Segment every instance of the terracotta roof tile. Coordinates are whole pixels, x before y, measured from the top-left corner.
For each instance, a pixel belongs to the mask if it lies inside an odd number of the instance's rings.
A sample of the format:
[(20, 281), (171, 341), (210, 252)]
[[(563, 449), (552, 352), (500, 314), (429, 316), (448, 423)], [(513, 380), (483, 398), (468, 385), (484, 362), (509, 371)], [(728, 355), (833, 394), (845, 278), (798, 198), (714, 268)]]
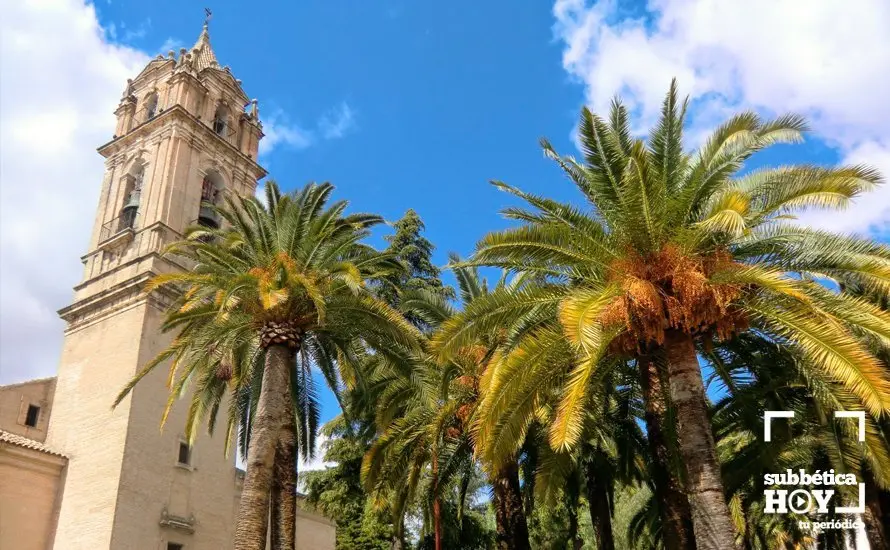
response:
[(53, 450), (44, 444), (34, 440), (15, 434), (0, 429), (0, 443), (6, 443), (34, 450), (61, 457), (68, 458), (63, 454)]

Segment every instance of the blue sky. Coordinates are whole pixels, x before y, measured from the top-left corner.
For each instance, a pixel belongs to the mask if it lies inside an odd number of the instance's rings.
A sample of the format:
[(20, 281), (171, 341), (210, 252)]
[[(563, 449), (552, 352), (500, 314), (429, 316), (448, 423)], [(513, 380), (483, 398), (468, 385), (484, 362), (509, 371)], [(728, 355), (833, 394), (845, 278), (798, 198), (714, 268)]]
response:
[[(444, 266), (449, 250), (468, 255), (483, 232), (506, 225), (497, 213), (508, 198), (486, 182), (497, 178), (531, 189), (566, 197), (573, 191), (540, 152), (537, 139), (547, 135), (560, 150), (572, 150), (571, 130), (583, 97), (583, 86), (573, 82), (560, 65), (561, 46), (553, 37), (550, 8), (545, 2), (500, 2), (456, 3), (455, 8), (432, 2), (299, 2), (289, 7), (257, 7), (248, 26), (235, 4), (214, 4), (210, 27), (212, 44), (221, 64), (229, 64), (249, 95), (260, 99), (261, 115), (273, 115), (277, 124), (299, 127), (312, 143), (304, 148), (283, 143), (262, 158), (272, 177), (288, 189), (312, 180), (329, 180), (354, 209), (379, 213), (393, 221), (411, 207), (419, 213), (436, 248), (435, 261)], [(188, 17), (164, 20), (152, 15), (168, 8), (182, 14), (186, 9), (160, 3), (97, 6), (100, 22), (131, 21), (124, 31), (151, 17), (144, 36), (132, 39), (133, 45), (148, 51), (172, 37), (190, 48), (200, 29), (203, 13), (197, 6)], [(326, 139), (319, 123), (325, 116), (336, 120), (345, 103), (352, 114), (351, 123), (337, 139)], [(325, 420), (339, 411), (329, 392), (322, 392)], [(243, 32), (257, 33), (249, 40), (239, 39)]]
[[(881, 90), (890, 90), (890, 52), (884, 41), (890, 25), (890, 5), (882, 0), (858, 0), (858, 10), (847, 10), (843, 1), (825, 0), (802, 12), (795, 0), (758, 0), (716, 3), (712, 0), (659, 0), (650, 3), (582, 0), (474, 2), (305, 0), (269, 3), (213, 2), (211, 41), (221, 64), (229, 65), (250, 96), (258, 98), (267, 136), (261, 161), (286, 189), (326, 179), (358, 210), (377, 212), (394, 221), (410, 207), (421, 213), (441, 266), (450, 250), (468, 255), (481, 234), (506, 225), (497, 213), (509, 199), (486, 183), (493, 178), (560, 199), (578, 199), (570, 185), (540, 152), (537, 139), (546, 135), (561, 152), (575, 153), (571, 133), (581, 104), (602, 110), (617, 92), (632, 106), (638, 131), (651, 124), (672, 76), (693, 99), (689, 136), (693, 142), (733, 111), (749, 107), (766, 114), (794, 110), (812, 118), (814, 131), (806, 144), (772, 150), (757, 162), (870, 162), (890, 174), (890, 106)], [(69, 303), (92, 220), (103, 166), (94, 149), (113, 133), (113, 111), (127, 78), (135, 76), (150, 56), (193, 44), (202, 26), (204, 2), (104, 0), (55, 0), (47, 3), (10, 3), (2, 23), (2, 138), (0, 224), (4, 260), (0, 264), (0, 383), (55, 373), (62, 327), (54, 312)], [(890, 236), (889, 185), (842, 215), (808, 215), (806, 222), (832, 229)], [(325, 419), (337, 411), (332, 399), (325, 395)]]
[[(468, 253), (480, 233), (501, 223), (496, 212), (506, 198), (486, 183), (492, 177), (539, 189), (558, 180), (558, 174), (539, 152), (537, 139), (547, 134), (560, 149), (571, 149), (570, 132), (583, 96), (583, 86), (572, 82), (560, 65), (561, 46), (553, 37), (550, 7), (545, 2), (457, 2), (453, 8), (432, 2), (296, 2), (290, 7), (257, 6), (245, 17), (234, 3), (216, 3), (210, 26), (213, 46), (221, 63), (230, 65), (250, 96), (260, 98), (261, 114), (275, 119), (275, 125), (299, 127), (302, 134), (311, 134), (312, 145), (301, 148), (283, 142), (262, 159), (274, 178), (287, 189), (312, 180), (330, 180), (356, 209), (374, 211), (394, 220), (411, 207), (421, 214), (438, 249), (437, 259), (444, 263), (446, 250)], [(130, 21), (127, 27), (152, 18), (145, 35), (133, 40), (133, 45), (148, 50), (172, 37), (190, 47), (200, 30), (203, 11), (162, 2), (99, 6), (100, 22)], [(339, 139), (325, 139), (320, 120), (340, 118), (345, 104), (352, 118)], [(181, 16), (162, 21), (156, 14), (173, 9)]]

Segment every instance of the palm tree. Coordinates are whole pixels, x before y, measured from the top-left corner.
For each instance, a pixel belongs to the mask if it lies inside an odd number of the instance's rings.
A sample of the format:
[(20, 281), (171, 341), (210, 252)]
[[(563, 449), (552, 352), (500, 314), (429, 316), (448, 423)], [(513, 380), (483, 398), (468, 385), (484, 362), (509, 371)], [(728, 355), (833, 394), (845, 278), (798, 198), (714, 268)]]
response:
[[(479, 337), (476, 342), (461, 349), (443, 362), (442, 385), (446, 390), (444, 401), (458, 406), (449, 422), (446, 437), (456, 448), (466, 454), (464, 461), (472, 461), (475, 447), (473, 430), (474, 416), (484, 388), (483, 380), (491, 356), (506, 332), (499, 330)], [(515, 454), (501, 462), (489, 465), (489, 480), (493, 491), (497, 533), (496, 548), (519, 550), (529, 547), (528, 527), (523, 507), (518, 460)], [(406, 292), (401, 308), (414, 318), (421, 320), (434, 330), (456, 314), (458, 310), (448, 303), (446, 295), (422, 291)], [(465, 308), (475, 300), (489, 294), (488, 282), (473, 268), (455, 268), (454, 273), (457, 280), (460, 305)], [(508, 282), (505, 273), (493, 291), (512, 291), (523, 285), (524, 277), (518, 276)], [(459, 263), (460, 258), (453, 254), (449, 256), (453, 263)]]
[[(834, 411), (862, 409), (861, 403), (841, 385), (804, 367), (799, 357), (753, 334), (745, 334), (704, 354), (717, 378), (728, 390), (729, 394), (715, 404), (713, 415), (715, 434), (718, 439), (718, 454), (723, 465), (724, 479), (735, 521), (747, 548), (765, 548), (782, 547), (792, 542), (803, 545), (811, 543), (811, 533), (798, 530), (797, 519), (815, 519), (763, 513), (763, 474), (802, 469), (812, 472), (819, 470), (853, 473), (860, 478), (867, 472), (866, 489), (887, 488), (890, 471), (890, 447), (877, 422), (868, 417), (865, 424), (867, 434), (864, 444), (858, 441), (858, 428), (854, 425), (836, 422), (833, 418)], [(794, 418), (774, 429), (772, 442), (766, 443), (758, 436), (762, 432), (763, 410), (794, 410)], [(823, 541), (821, 548), (846, 548), (843, 538)], [(844, 495), (854, 503), (859, 497), (855, 490)], [(881, 541), (875, 541), (874, 548), (887, 546)], [(866, 523), (873, 519), (866, 514)]]
[[(495, 186), (527, 202), (532, 208), (510, 207), (504, 213), (522, 225), (484, 236), (471, 263), (534, 273), (542, 279), (513, 293), (494, 293), (447, 321), (433, 341), (443, 357), (468, 344), (480, 334), (521, 318), (531, 329), (512, 340), (492, 367), (492, 382), (483, 402), (478, 441), (485, 455), (495, 455), (516, 449), (534, 413), (539, 393), (561, 387), (561, 401), (549, 431), (551, 446), (569, 449), (578, 443), (589, 388), (604, 355), (618, 355), (631, 358), (663, 353), (671, 404), (677, 415), (679, 457), (683, 465), (698, 550), (725, 549), (736, 546), (736, 532), (728, 509), (712, 432), (696, 346), (753, 329), (796, 350), (810, 366), (840, 382), (876, 416), (890, 409), (890, 382), (875, 358), (851, 332), (851, 325), (883, 338), (890, 338), (890, 317), (869, 303), (830, 292), (814, 280), (854, 274), (881, 292), (890, 292), (890, 247), (865, 240), (799, 227), (786, 220), (806, 207), (839, 208), (882, 181), (877, 171), (861, 166), (833, 168), (794, 166), (762, 169), (739, 175), (745, 161), (758, 151), (776, 143), (799, 141), (807, 126), (799, 116), (789, 115), (766, 121), (753, 112), (739, 113), (717, 128), (696, 153), (684, 153), (682, 136), (686, 106), (673, 82), (664, 102), (660, 119), (646, 141), (631, 136), (628, 111), (617, 98), (606, 121), (583, 108), (578, 131), (584, 162), (559, 155), (543, 140), (545, 154), (556, 161), (587, 200), (587, 211), (495, 182)], [(567, 347), (579, 358), (574, 363), (552, 361)], [(557, 365), (573, 365), (568, 372)]]
[[(401, 346), (416, 347), (418, 333), (401, 315), (369, 292), (364, 282), (396, 267), (392, 260), (360, 242), (373, 226), (382, 222), (380, 216), (365, 214), (344, 215), (346, 201), (327, 204), (334, 187), (329, 184), (311, 184), (293, 194), (283, 195), (272, 181), (266, 185), (266, 204), (253, 197), (226, 198), (226, 205), (218, 210), (225, 222), (222, 229), (190, 228), (184, 240), (171, 245), (168, 251), (194, 266), (188, 271), (159, 275), (149, 284), (148, 291), (170, 291), (177, 297), (167, 314), (162, 330), (179, 332), (170, 346), (146, 365), (119, 395), (118, 402), (149, 372), (170, 359), (171, 396), (167, 410), (184, 393), (191, 379), (215, 376), (223, 365), (237, 373), (237, 380), (251, 380), (255, 398), (250, 403), (249, 446), (235, 538), (236, 550), (258, 550), (265, 547), (270, 498), (274, 483), (276, 454), (294, 444), (294, 403), (300, 400), (300, 389), (294, 387), (301, 371), (297, 357), (311, 359), (329, 372), (335, 367), (347, 383), (358, 376), (351, 368), (358, 344), (374, 349), (385, 349), (394, 342)], [(194, 437), (196, 425), (206, 416), (215, 417), (220, 401), (193, 399), (188, 422), (189, 436)], [(229, 438), (234, 431), (234, 414), (230, 414)], [(284, 500), (278, 504), (286, 511), (294, 508)], [(293, 501), (295, 492), (283, 499)], [(291, 491), (289, 480), (283, 490)], [(249, 359), (262, 356), (262, 362)]]
[[(377, 406), (391, 418), (377, 422), (382, 434), (368, 453), (365, 463), (365, 476), (371, 488), (417, 486), (412, 480), (421, 478), (417, 471), (429, 465), (432, 509), (435, 539), (440, 541), (441, 489), (455, 484), (460, 485), (470, 479), (475, 471), (473, 417), (482, 389), (480, 385), (491, 353), (500, 334), (492, 333), (465, 347), (440, 365), (434, 365), (424, 359), (419, 362), (420, 369), (409, 373), (408, 378), (388, 385), (387, 392), (390, 396), (402, 388), (414, 388), (412, 393), (402, 394), (409, 404), (398, 418), (392, 419), (388, 395)], [(522, 503), (518, 463), (515, 455), (489, 469), (488, 480), (493, 490), (498, 548), (520, 549), (529, 548), (528, 529)], [(433, 331), (443, 322), (457, 313), (457, 309), (450, 304), (445, 293), (419, 289), (403, 293), (401, 307), (409, 318)], [(475, 269), (455, 269), (460, 298), (464, 306), (476, 299), (489, 293), (487, 282), (479, 277)], [(521, 278), (510, 282), (501, 280), (496, 288), (514, 288), (521, 283)], [(466, 495), (462, 494), (458, 506), (462, 511)], [(418, 457), (412, 462), (407, 461), (409, 456)], [(422, 383), (412, 383), (411, 378)]]
[[(546, 501), (554, 502), (554, 495), (562, 494), (565, 498), (570, 520), (576, 522), (569, 531), (577, 530), (577, 520), (573, 515), (583, 488), (587, 503), (597, 550), (615, 550), (615, 536), (612, 520), (616, 488), (644, 480), (644, 465), (646, 458), (644, 437), (637, 423), (640, 414), (636, 387), (628, 382), (633, 379), (633, 373), (627, 372), (626, 365), (615, 366), (610, 377), (591, 390), (590, 402), (585, 414), (583, 432), (580, 443), (569, 452), (552, 450), (546, 441), (539, 442), (535, 488)], [(550, 402), (539, 408), (538, 419), (550, 420), (556, 409)]]

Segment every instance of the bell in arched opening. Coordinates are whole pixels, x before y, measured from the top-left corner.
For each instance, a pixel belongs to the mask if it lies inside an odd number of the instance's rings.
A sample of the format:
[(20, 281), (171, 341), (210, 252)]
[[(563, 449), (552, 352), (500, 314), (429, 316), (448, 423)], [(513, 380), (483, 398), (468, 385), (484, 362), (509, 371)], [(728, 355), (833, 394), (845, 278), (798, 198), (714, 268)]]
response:
[(209, 175), (204, 177), (202, 184), (201, 202), (197, 221), (199, 225), (216, 229), (220, 228), (219, 217), (214, 208), (218, 198), (219, 190), (216, 184)]
[(144, 167), (140, 167), (138, 171), (131, 177), (127, 185), (128, 188), (123, 207), (121, 211), (119, 230), (130, 229), (134, 227), (139, 208), (141, 196), (141, 190), (144, 174)]

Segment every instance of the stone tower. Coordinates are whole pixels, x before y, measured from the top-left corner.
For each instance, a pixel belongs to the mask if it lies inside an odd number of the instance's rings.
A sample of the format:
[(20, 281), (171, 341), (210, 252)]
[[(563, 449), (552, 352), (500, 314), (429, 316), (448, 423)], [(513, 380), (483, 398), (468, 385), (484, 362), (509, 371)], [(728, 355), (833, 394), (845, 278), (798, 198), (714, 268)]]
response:
[(46, 444), (70, 457), (57, 515), (53, 548), (63, 550), (110, 548), (117, 550), (217, 550), (231, 547), (239, 480), (232, 456), (224, 458), (222, 434), (211, 439), (202, 431), (192, 449), (183, 440), (186, 402), (177, 403), (162, 432), (159, 421), (168, 397), (164, 364), (142, 382), (114, 411), (111, 401), (133, 375), (171, 340), (160, 331), (166, 299), (144, 293), (145, 284), (153, 275), (183, 268), (160, 254), (166, 244), (177, 239), (190, 223), (218, 224), (209, 205), (228, 193), (251, 195), (266, 171), (256, 162), (262, 131), (255, 101), (250, 101), (229, 69), (217, 63), (206, 24), (193, 48), (153, 59), (135, 79), (129, 80), (117, 111), (116, 135), (97, 150), (107, 160), (89, 251), (83, 256), (84, 278), (75, 288), (74, 302), (59, 312), (67, 324)]

